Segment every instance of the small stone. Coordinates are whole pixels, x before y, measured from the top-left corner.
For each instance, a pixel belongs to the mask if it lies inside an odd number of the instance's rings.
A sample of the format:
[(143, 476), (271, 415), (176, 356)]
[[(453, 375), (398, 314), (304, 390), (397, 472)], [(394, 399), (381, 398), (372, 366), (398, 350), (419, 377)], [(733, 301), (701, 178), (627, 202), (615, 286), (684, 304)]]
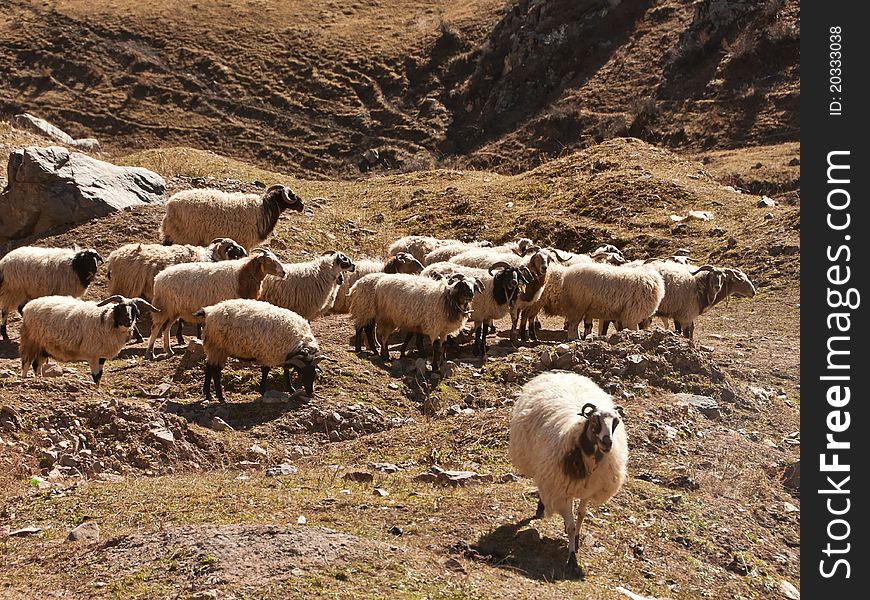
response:
[(266, 470), (265, 474), (267, 477), (284, 476), (294, 475), (298, 473), (298, 469), (296, 466), (288, 464), (281, 464), (274, 467), (272, 467)]
[(342, 440), (341, 433), (337, 430), (334, 429), (329, 432), (328, 437), (331, 442), (338, 442)]
[(307, 520), (305, 516), (304, 515), (300, 515), (297, 519), (297, 524), (300, 525), (305, 525), (307, 522)]
[(440, 375), (445, 378), (453, 377), (457, 374), (459, 370), (459, 366), (455, 362), (451, 361), (446, 361), (441, 364), (440, 369)]
[(789, 582), (785, 580), (781, 580), (778, 587), (780, 593), (786, 598), (790, 600), (800, 600), (800, 592), (794, 585)]
[(374, 488), (374, 495), (381, 497), (387, 497), (389, 496), (389, 492), (381, 488)]
[(66, 539), (67, 542), (84, 541), (99, 541), (100, 533), (99, 525), (94, 521), (86, 521), (70, 531)]
[(210, 424), (210, 428), (215, 431), (221, 432), (234, 430), (231, 426), (218, 416), (214, 416)]
[(43, 368), (42, 375), (46, 377), (59, 377), (63, 376), (64, 372), (63, 368), (59, 364), (53, 363), (47, 363)]
[(762, 196), (757, 203), (755, 207), (762, 208), (768, 208), (776, 206), (777, 202), (774, 200), (766, 196)]
[(783, 505), (785, 512), (789, 513), (796, 512), (800, 512), (800, 508), (799, 508), (793, 504), (788, 502), (784, 502)]
[(466, 570), (462, 563), (457, 559), (453, 557), (446, 560), (443, 564), (446, 568), (452, 571), (462, 573), (466, 573)]
[(51, 450), (43, 450), (40, 455), (39, 462), (39, 466), (42, 468), (48, 468), (58, 461), (58, 452)]
[(149, 396), (154, 398), (165, 397), (172, 385), (168, 383), (163, 383), (151, 389), (148, 393)]
[(149, 431), (150, 434), (162, 445), (167, 449), (173, 449), (175, 446), (175, 438), (171, 431), (165, 428), (156, 428)]
[(11, 537), (22, 537), (36, 534), (41, 532), (41, 528), (33, 526), (29, 526), (31, 527), (26, 527), (15, 530), (9, 531), (8, 535)]
[(347, 472), (343, 477), (345, 480), (352, 481), (360, 483), (371, 483), (374, 478), (373, 474), (367, 472), (359, 471)]
[(675, 395), (679, 400), (680, 405), (691, 407), (710, 419), (717, 420), (721, 417), (718, 404), (712, 397), (683, 393), (679, 393)]
[(290, 460), (296, 460), (303, 457), (311, 455), (311, 449), (307, 447), (299, 446), (295, 446), (290, 449), (289, 455)]
[(447, 415), (454, 416), (461, 414), (461, 409), (460, 405), (456, 404), (449, 406), (445, 411)]
[(510, 483), (519, 481), (519, 477), (512, 473), (506, 473), (501, 476), (500, 481), (503, 483)]
[(391, 535), (397, 536), (401, 536), (403, 535), (403, 531), (401, 527), (396, 526), (392, 526), (388, 531)]
[(536, 545), (540, 540), (540, 533), (534, 528), (527, 528), (516, 532), (515, 538), (518, 544), (525, 545)]
[(250, 447), (249, 450), (250, 453), (258, 457), (265, 458), (268, 456), (268, 452), (261, 447), (255, 444)]
[(79, 466), (79, 461), (73, 456), (69, 454), (62, 454), (59, 460), (60, 464), (65, 467), (76, 468)]
[(372, 463), (371, 466), (374, 469), (381, 472), (389, 474), (397, 472), (400, 468), (394, 464), (390, 463)]
[(428, 473), (422, 473), (414, 477), (414, 481), (426, 483), (433, 483), (439, 478), (435, 473), (431, 473), (427, 472)]
[(390, 383), (386, 386), (390, 389), (393, 390), (398, 390), (399, 388), (398, 384), (394, 383)]

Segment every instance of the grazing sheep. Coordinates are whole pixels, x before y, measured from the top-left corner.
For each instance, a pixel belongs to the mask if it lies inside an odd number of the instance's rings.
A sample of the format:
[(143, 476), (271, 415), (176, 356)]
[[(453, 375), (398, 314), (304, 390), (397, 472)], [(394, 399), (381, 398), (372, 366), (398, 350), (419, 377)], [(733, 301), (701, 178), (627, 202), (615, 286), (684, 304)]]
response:
[(468, 320), (474, 323), (475, 339), (473, 349), (474, 355), (481, 355), (485, 357), (487, 353), (486, 336), (493, 321), (500, 319), (508, 315), (531, 276), (527, 268), (514, 267), (503, 261), (494, 264), (486, 270), (467, 267), (449, 262), (434, 263), (423, 270), (422, 275), (447, 277), (459, 273), (481, 282), (482, 291), (474, 297), (471, 306), (472, 312)]
[[(124, 245), (110, 253), (106, 262), (109, 282), (108, 289), (110, 294), (128, 297), (140, 297), (146, 300), (152, 300), (154, 278), (162, 270), (171, 265), (194, 262), (215, 262), (239, 259), (247, 256), (246, 250), (230, 238), (217, 238), (207, 246), (146, 244), (136, 243)], [(136, 326), (133, 332), (136, 342), (144, 341)], [(182, 329), (179, 327), (179, 337)]]
[[(415, 258), (422, 263), (426, 255), (439, 247), (450, 245), (464, 244), (466, 243), (456, 239), (441, 239), (429, 236), (423, 236), (414, 235), (401, 238), (389, 246), (388, 250), (388, 254), (393, 255), (403, 252), (410, 254)], [(485, 241), (467, 243), (467, 245), (475, 247), (485, 247), (492, 246), (491, 242)]]
[(17, 309), (20, 313), (23, 306), (32, 299), (51, 295), (82, 296), (92, 281), (103, 259), (94, 249), (82, 249), (75, 245), (72, 249), (27, 246), (14, 249), (0, 259), (0, 336), (4, 341), (9, 341), (7, 330), (8, 312)]
[(387, 274), (380, 271), (363, 276), (351, 287), (348, 293), (349, 303), (349, 311), (354, 320), (355, 331), (354, 346), (357, 353), (361, 353), (362, 333), (365, 332), (368, 347), (371, 352), (378, 353), (379, 349), (374, 338), (374, 331), (377, 314), (377, 310), (375, 290), (378, 281)]
[(568, 266), (563, 275), (561, 294), (561, 307), (568, 322), (568, 337), (579, 337), (579, 323), (585, 321), (583, 339), (591, 332), (591, 319), (595, 317), (619, 323), (620, 328), (636, 329), (646, 319), (655, 313), (665, 293), (665, 285), (662, 276), (647, 264), (633, 267), (594, 263)]
[(160, 226), (160, 234), (165, 245), (174, 244), (208, 245), (211, 240), (220, 237), (228, 237), (236, 241), (248, 251), (265, 240), (273, 230), (281, 213), (287, 209), (298, 211), (304, 210), (304, 202), (290, 189), (281, 185), (272, 185), (260, 196), (253, 194), (229, 193), (214, 189), (191, 189), (176, 193), (166, 202), (166, 212)]
[[(541, 518), (556, 512), (563, 517), (569, 541), (568, 567), (576, 575), (582, 575), (582, 570), (578, 564), (579, 534), (589, 506), (603, 504), (618, 492), (626, 478), (628, 454), (625, 426), (620, 427), (624, 409), (613, 403), (612, 398), (587, 377), (568, 372), (553, 371), (540, 374), (525, 384), (513, 409), (510, 427), (509, 450), (511, 461), (519, 472), (533, 479), (538, 488), (539, 499), (536, 517)], [(580, 499), (576, 522), (573, 509), (574, 499)]]
[[(26, 377), (29, 368), (33, 368), (35, 376), (40, 376), (44, 365), (49, 356), (63, 362), (84, 360), (88, 362), (94, 383), (99, 387), (105, 361), (115, 357), (125, 345), (140, 313), (140, 305), (156, 312), (156, 308), (141, 298), (129, 299), (116, 294), (98, 303), (65, 296), (41, 296), (24, 306), (21, 333), (20, 350), (22, 369), (22, 378)], [(115, 303), (111, 308), (105, 305)]]
[(339, 289), (343, 282), (345, 271), (352, 272), (356, 269), (354, 263), (341, 252), (329, 251), (309, 262), (283, 264), (284, 275), (280, 277), (270, 275), (264, 278), (260, 286), (258, 299), (294, 311), (310, 322), (331, 309)]
[(205, 323), (203, 345), (206, 358), (203, 393), (206, 401), (211, 401), (211, 383), (213, 382), (218, 401), (225, 402), (221, 384), (221, 372), (229, 357), (256, 361), (261, 367), (260, 393), (264, 394), (268, 375), (271, 367), (284, 367), (284, 375), (288, 388), (293, 393), (297, 392), (290, 381), (289, 367), (297, 369), (298, 377), (308, 396), (312, 398), (317, 365), (323, 358), (308, 321), (294, 312), (262, 301), (247, 299), (230, 299), (202, 308), (193, 314), (198, 318), (203, 318)]
[(339, 288), (331, 313), (336, 314), (345, 314), (350, 312), (350, 306), (349, 291), (354, 284), (365, 275), (378, 272), (391, 273), (419, 274), (423, 269), (423, 265), (411, 255), (402, 251), (384, 261), (369, 259), (362, 259), (355, 261), (356, 270), (351, 274), (345, 273), (344, 281)]
[(283, 266), (274, 254), (262, 248), (256, 248), (251, 251), (251, 256), (244, 259), (214, 263), (189, 263), (171, 266), (163, 270), (155, 277), (153, 302), (161, 311), (153, 320), (146, 357), (152, 357), (155, 340), (163, 332), (163, 346), (165, 354), (172, 355), (169, 343), (169, 327), (178, 319), (201, 324), (202, 319), (193, 318), (193, 313), (202, 307), (212, 305), (226, 299), (237, 298), (256, 299), (262, 279), (268, 275), (284, 276)]
[(453, 335), (463, 328), (471, 312), (470, 305), (475, 295), (481, 291), (480, 282), (475, 279), (466, 279), (461, 273), (439, 280), (404, 274), (384, 274), (379, 277), (374, 286), (374, 302), (378, 335), (382, 339), (381, 358), (389, 361), (388, 338), (397, 329), (421, 333), (429, 338), (432, 343), (432, 369), (437, 370), (442, 359), (444, 342), (448, 335)]

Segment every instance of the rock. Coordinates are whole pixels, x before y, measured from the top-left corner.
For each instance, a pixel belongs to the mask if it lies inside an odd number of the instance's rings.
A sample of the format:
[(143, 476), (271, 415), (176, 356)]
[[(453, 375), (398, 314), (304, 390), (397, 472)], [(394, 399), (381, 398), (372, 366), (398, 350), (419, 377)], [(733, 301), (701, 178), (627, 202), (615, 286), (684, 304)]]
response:
[(40, 455), (39, 462), (40, 468), (49, 468), (57, 462), (58, 458), (58, 452), (53, 450), (43, 450)]
[(515, 536), (516, 542), (521, 545), (536, 545), (540, 540), (540, 533), (534, 528), (527, 528), (517, 532)]
[(371, 483), (374, 478), (373, 474), (367, 472), (357, 471), (348, 472), (342, 477), (346, 480), (353, 481), (360, 483)]
[(154, 398), (158, 398), (165, 397), (168, 392), (171, 388), (171, 384), (167, 383), (163, 383), (155, 387), (148, 392), (148, 396)]
[(418, 375), (422, 376), (426, 375), (427, 371), (428, 371), (427, 362), (424, 358), (416, 358), (414, 365), (414, 369)]
[(173, 433), (165, 428), (159, 427), (150, 430), (149, 433), (153, 437), (168, 450), (175, 448), (175, 439)]
[(511, 363), (507, 365), (507, 368), (504, 372), (502, 377), (505, 382), (510, 383), (517, 381), (517, 369), (515, 364)]
[(79, 465), (79, 461), (73, 456), (69, 454), (62, 454), (60, 457), (59, 462), (62, 466), (66, 467), (77, 468)]
[(794, 245), (787, 245), (776, 243), (768, 247), (768, 253), (770, 256), (787, 255), (791, 255), (799, 253), (801, 247)]
[(387, 385), (388, 389), (394, 390), (398, 390), (399, 388), (398, 384), (394, 383), (390, 383)]
[(374, 469), (381, 472), (389, 474), (396, 473), (399, 469), (399, 467), (391, 463), (372, 463), (370, 466)]
[(294, 475), (298, 473), (298, 469), (296, 466), (288, 464), (281, 464), (274, 467), (268, 468), (264, 474), (268, 477), (285, 476)]
[(328, 437), (331, 442), (339, 442), (342, 440), (342, 436), (338, 430), (332, 429), (334, 430), (329, 431)]
[(304, 515), (300, 515), (297, 519), (297, 524), (300, 525), (305, 525), (307, 522), (307, 520), (305, 516)]
[(614, 588), (617, 592), (631, 600), (658, 600), (657, 598), (649, 596), (644, 596), (633, 592), (621, 586), (618, 586)]
[(397, 526), (392, 526), (388, 531), (388, 533), (395, 536), (399, 536), (403, 535), (403, 529)]
[(800, 512), (800, 508), (799, 508), (793, 504), (788, 502), (784, 502), (783, 505), (785, 512), (790, 513), (796, 512)]
[(773, 207), (777, 205), (776, 201), (766, 196), (762, 196), (760, 200), (756, 203), (756, 207), (761, 208), (768, 208)]
[(469, 484), (488, 483), (493, 481), (492, 475), (481, 475), (473, 471), (445, 471), (439, 469), (436, 473), (436, 478), (435, 482), (444, 485), (455, 487), (464, 486)]
[(679, 405), (689, 406), (709, 418), (717, 421), (721, 416), (718, 403), (712, 397), (683, 393), (679, 393), (675, 395), (679, 401)]
[(388, 497), (390, 493), (382, 488), (374, 488), (373, 492), (375, 496), (382, 497)]
[(2, 426), (5, 431), (14, 431), (22, 429), (22, 422), (18, 411), (9, 406), (3, 405), (5, 406), (0, 407), (0, 426)]
[(799, 460), (786, 466), (782, 472), (782, 483), (785, 488), (800, 492), (800, 460)]
[(98, 523), (94, 521), (86, 521), (70, 531), (66, 539), (67, 542), (85, 541), (92, 542), (98, 541), (100, 536), (100, 529)]
[(444, 361), (441, 365), (440, 369), (440, 373), (442, 377), (446, 378), (455, 376), (459, 370), (459, 366), (455, 362), (451, 361)]
[(221, 432), (228, 431), (235, 431), (231, 426), (218, 416), (214, 416), (210, 424), (210, 428), (215, 431)]
[(26, 527), (15, 530), (9, 531), (8, 535), (11, 537), (22, 537), (35, 534), (41, 532), (41, 528), (33, 526), (29, 526), (31, 527)]
[(445, 411), (446, 414), (451, 416), (455, 416), (461, 414), (462, 409), (459, 404), (454, 404), (447, 408)]
[(110, 214), (133, 206), (162, 202), (166, 182), (160, 176), (146, 169), (137, 167), (120, 167), (58, 146), (42, 147), (32, 146), (14, 151), (9, 155), (7, 188), (0, 194), (0, 243), (40, 233), (55, 226), (67, 226)]
[(794, 585), (789, 582), (785, 580), (781, 580), (778, 586), (778, 590), (782, 596), (790, 600), (800, 600), (800, 592)]
[(48, 363), (44, 366), (42, 374), (47, 377), (60, 377), (64, 375), (64, 370), (59, 364), (51, 362), (53, 363)]
[(288, 456), (292, 460), (296, 460), (303, 457), (311, 455), (311, 449), (307, 447), (299, 446), (295, 446), (291, 448)]
[(449, 558), (443, 563), (444, 567), (452, 571), (461, 573), (465, 573), (467, 572), (462, 563), (456, 558), (452, 557)]
[(259, 458), (267, 458), (268, 452), (263, 448), (255, 444), (249, 448), (249, 452), (253, 455)]
[(504, 473), (500, 478), (500, 482), (505, 483), (509, 483), (519, 481), (519, 477), (512, 473)]
[(434, 483), (438, 479), (438, 475), (430, 472), (425, 472), (427, 473), (422, 473), (414, 477), (414, 481), (426, 483)]
[(568, 352), (558, 357), (552, 364), (552, 368), (557, 369), (568, 370), (579, 362), (572, 352)]
[(26, 113), (18, 114), (13, 117), (13, 122), (17, 127), (30, 130), (44, 135), (67, 145), (87, 151), (100, 151), (100, 143), (94, 138), (85, 138), (75, 139), (67, 133), (45, 120)]
[(212, 589), (214, 590), (205, 590), (199, 591), (189, 596), (189, 600), (218, 600), (221, 596), (220, 591)]

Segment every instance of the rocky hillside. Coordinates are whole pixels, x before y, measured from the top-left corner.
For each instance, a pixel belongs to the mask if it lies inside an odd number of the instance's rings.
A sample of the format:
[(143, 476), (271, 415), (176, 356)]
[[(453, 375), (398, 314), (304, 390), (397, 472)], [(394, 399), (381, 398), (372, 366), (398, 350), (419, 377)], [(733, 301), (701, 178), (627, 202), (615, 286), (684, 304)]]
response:
[(446, 165), (468, 165), (504, 172), (520, 172), (552, 157), (611, 137), (629, 135), (669, 147), (695, 150), (781, 143), (798, 138), (799, 62), (799, 4), (794, 0), (704, 0), (700, 2), (616, 0), (475, 0), (466, 3), (377, 0), (351, 2), (302, 0), (189, 3), (172, 0), (144, 3), (120, 0), (95, 5), (81, 0), (46, 3), (0, 0), (0, 75), (6, 83), (0, 90), (0, 115), (28, 111), (62, 125), (77, 137), (97, 136), (110, 151), (180, 144), (281, 166), (297, 174), (357, 175), (365, 151), (379, 149), (376, 170), (406, 170)]

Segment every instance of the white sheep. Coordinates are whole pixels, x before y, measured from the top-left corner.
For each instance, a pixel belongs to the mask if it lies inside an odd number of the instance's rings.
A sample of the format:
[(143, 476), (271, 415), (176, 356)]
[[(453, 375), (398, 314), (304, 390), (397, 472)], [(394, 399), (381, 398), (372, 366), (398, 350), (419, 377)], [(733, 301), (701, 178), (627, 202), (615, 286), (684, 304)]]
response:
[(497, 262), (486, 270), (469, 267), (449, 262), (432, 263), (423, 270), (422, 275), (448, 277), (458, 272), (472, 279), (477, 279), (481, 284), (482, 291), (474, 297), (471, 306), (472, 312), (468, 320), (474, 323), (475, 339), (473, 349), (474, 354), (485, 356), (487, 352), (486, 337), (493, 321), (503, 318), (509, 314), (531, 275), (526, 268), (514, 267), (505, 262)]
[[(43, 367), (49, 357), (63, 362), (84, 360), (88, 362), (94, 382), (99, 387), (105, 361), (115, 357), (125, 345), (140, 313), (140, 306), (156, 311), (152, 305), (140, 298), (130, 299), (116, 295), (99, 302), (85, 301), (68, 296), (43, 296), (28, 302), (23, 311), (20, 346), (22, 378), (26, 377), (29, 368), (33, 368), (35, 376), (41, 375)], [(115, 306), (105, 306), (113, 302)]]
[(400, 252), (384, 260), (368, 259), (364, 258), (354, 261), (356, 268), (352, 274), (345, 273), (344, 280), (337, 293), (331, 312), (333, 314), (345, 314), (350, 312), (349, 290), (357, 281), (366, 275), (377, 272), (392, 273), (419, 274), (424, 268), (420, 262), (408, 253)]
[(662, 276), (654, 269), (647, 265), (629, 266), (615, 266), (607, 264), (592, 263), (568, 266), (563, 275), (561, 294), (561, 307), (568, 322), (568, 338), (579, 337), (579, 323), (585, 323), (583, 338), (591, 332), (591, 319), (596, 318), (618, 322), (620, 328), (636, 329), (646, 319), (655, 313), (665, 293), (665, 286)]
[(372, 353), (378, 353), (379, 349), (374, 338), (377, 310), (375, 288), (379, 279), (389, 274), (382, 272), (376, 272), (365, 275), (355, 282), (348, 292), (349, 312), (353, 319), (355, 331), (354, 342), (355, 352), (360, 353), (362, 349), (362, 335), (364, 331), (369, 349)]
[(376, 309), (376, 326), (381, 340), (381, 358), (389, 361), (388, 338), (397, 328), (409, 332), (418, 332), (428, 337), (432, 344), (432, 370), (438, 370), (444, 352), (443, 345), (448, 335), (454, 335), (465, 325), (471, 312), (470, 305), (476, 293), (480, 292), (480, 282), (474, 279), (466, 279), (463, 275), (458, 274), (439, 280), (404, 274), (384, 274), (377, 278), (374, 287), (374, 305)]
[(261, 281), (268, 275), (284, 276), (283, 266), (274, 254), (262, 248), (254, 248), (249, 258), (215, 263), (189, 263), (171, 266), (163, 270), (155, 277), (153, 304), (162, 311), (154, 317), (146, 357), (152, 357), (156, 338), (163, 332), (163, 346), (165, 354), (172, 355), (169, 343), (169, 328), (178, 319), (200, 324), (203, 319), (194, 317), (193, 313), (202, 307), (215, 304), (223, 300), (235, 298), (256, 299)]
[[(395, 255), (401, 252), (405, 252), (413, 256), (422, 263), (426, 255), (441, 246), (463, 244), (465, 243), (457, 239), (442, 239), (429, 236), (410, 235), (399, 239), (389, 246), (388, 251), (388, 255)], [(468, 245), (476, 247), (481, 247), (492, 246), (491, 242), (485, 241), (469, 242)]]
[(12, 310), (22, 311), (22, 307), (30, 300), (44, 296), (60, 295), (79, 297), (83, 295), (92, 281), (103, 259), (94, 249), (82, 249), (75, 245), (72, 249), (27, 246), (14, 249), (0, 259), (0, 336), (4, 341), (9, 341), (7, 330), (8, 313)]
[(346, 272), (354, 272), (355, 264), (341, 252), (329, 251), (312, 260), (300, 263), (283, 263), (284, 276), (280, 277), (270, 275), (264, 278), (260, 286), (258, 299), (262, 300), (293, 311), (310, 321), (323, 314), (331, 309)]
[[(151, 244), (133, 243), (122, 246), (110, 253), (106, 260), (109, 294), (131, 297), (140, 297), (146, 300), (153, 299), (153, 280), (159, 272), (168, 267), (177, 264), (196, 262), (214, 262), (239, 259), (247, 256), (246, 250), (230, 238), (216, 238), (208, 246)], [(136, 341), (141, 343), (142, 337), (137, 326), (133, 332)], [(179, 327), (179, 337), (182, 329)]]
[(294, 312), (262, 301), (247, 299), (230, 299), (203, 308), (194, 313), (196, 317), (204, 319), (203, 347), (206, 357), (203, 393), (206, 401), (211, 401), (210, 387), (213, 382), (218, 401), (225, 402), (221, 384), (221, 372), (229, 357), (256, 361), (261, 367), (261, 379), (259, 390), (263, 395), (270, 368), (283, 366), (285, 379), (290, 391), (296, 393), (289, 378), (289, 367), (295, 368), (308, 397), (312, 397), (317, 365), (323, 358), (308, 321)]
[(220, 237), (228, 237), (236, 241), (248, 251), (265, 241), (274, 228), (281, 213), (287, 209), (298, 211), (304, 210), (304, 202), (290, 189), (281, 185), (272, 185), (261, 195), (223, 192), (215, 189), (194, 189), (181, 191), (173, 195), (166, 203), (166, 212), (160, 226), (160, 234), (165, 245), (174, 244), (208, 245), (211, 240)]
[[(610, 396), (587, 377), (565, 371), (552, 371), (538, 375), (525, 384), (513, 409), (510, 427), (509, 450), (511, 461), (519, 472), (533, 479), (538, 488), (539, 501), (535, 517), (540, 518), (556, 513), (563, 517), (569, 541), (568, 566), (576, 576), (583, 573), (577, 562), (579, 534), (589, 506), (603, 504), (618, 492), (627, 477), (628, 448), (622, 408), (614, 404)], [(573, 508), (575, 498), (580, 500), (576, 521)]]

